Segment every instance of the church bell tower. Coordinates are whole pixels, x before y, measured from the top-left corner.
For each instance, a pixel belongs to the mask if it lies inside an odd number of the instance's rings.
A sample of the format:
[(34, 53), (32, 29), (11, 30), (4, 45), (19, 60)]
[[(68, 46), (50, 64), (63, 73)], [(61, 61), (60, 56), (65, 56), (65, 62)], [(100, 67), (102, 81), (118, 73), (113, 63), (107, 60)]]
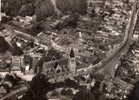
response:
[(68, 64), (69, 71), (73, 73), (74, 75), (76, 72), (76, 65), (77, 67), (76, 63), (76, 59), (74, 50), (73, 47), (70, 51), (69, 59)]

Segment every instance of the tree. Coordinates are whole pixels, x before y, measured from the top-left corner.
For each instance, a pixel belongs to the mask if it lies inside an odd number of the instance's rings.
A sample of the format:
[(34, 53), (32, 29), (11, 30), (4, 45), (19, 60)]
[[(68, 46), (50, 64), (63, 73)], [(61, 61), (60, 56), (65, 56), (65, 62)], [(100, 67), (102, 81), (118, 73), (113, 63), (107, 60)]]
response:
[(80, 91), (77, 93), (76, 94), (73, 98), (73, 100), (96, 100), (93, 94), (87, 91)]

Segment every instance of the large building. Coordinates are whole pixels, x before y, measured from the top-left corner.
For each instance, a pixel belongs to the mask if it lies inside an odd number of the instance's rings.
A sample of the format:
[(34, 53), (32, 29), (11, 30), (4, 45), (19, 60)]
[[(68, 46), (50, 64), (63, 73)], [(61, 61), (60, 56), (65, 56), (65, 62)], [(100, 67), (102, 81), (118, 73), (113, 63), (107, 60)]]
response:
[[(70, 53), (69, 57), (65, 58), (66, 57), (63, 57), (59, 59), (45, 62), (42, 64), (42, 68), (39, 68), (42, 70), (39, 70), (39, 71), (47, 74), (49, 78), (55, 78), (57, 77), (58, 78), (62, 76), (63, 78), (68, 76), (70, 74), (74, 74), (72, 75), (76, 74), (77, 65), (76, 63), (76, 59), (73, 49), (72, 49)], [(58, 79), (54, 79), (56, 80)]]

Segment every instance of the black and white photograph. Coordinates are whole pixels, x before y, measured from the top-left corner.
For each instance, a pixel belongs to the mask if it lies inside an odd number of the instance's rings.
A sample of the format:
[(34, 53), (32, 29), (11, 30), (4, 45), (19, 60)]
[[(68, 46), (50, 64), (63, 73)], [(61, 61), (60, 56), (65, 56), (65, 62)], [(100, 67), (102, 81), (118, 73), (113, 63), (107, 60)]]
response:
[(139, 0), (0, 0), (0, 100), (139, 100)]

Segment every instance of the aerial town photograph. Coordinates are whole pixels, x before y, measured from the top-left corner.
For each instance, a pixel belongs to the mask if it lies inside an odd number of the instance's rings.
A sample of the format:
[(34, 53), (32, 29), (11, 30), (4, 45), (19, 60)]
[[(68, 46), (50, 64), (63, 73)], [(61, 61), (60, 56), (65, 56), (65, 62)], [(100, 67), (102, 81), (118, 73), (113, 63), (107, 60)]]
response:
[(139, 0), (0, 0), (0, 100), (139, 100)]

